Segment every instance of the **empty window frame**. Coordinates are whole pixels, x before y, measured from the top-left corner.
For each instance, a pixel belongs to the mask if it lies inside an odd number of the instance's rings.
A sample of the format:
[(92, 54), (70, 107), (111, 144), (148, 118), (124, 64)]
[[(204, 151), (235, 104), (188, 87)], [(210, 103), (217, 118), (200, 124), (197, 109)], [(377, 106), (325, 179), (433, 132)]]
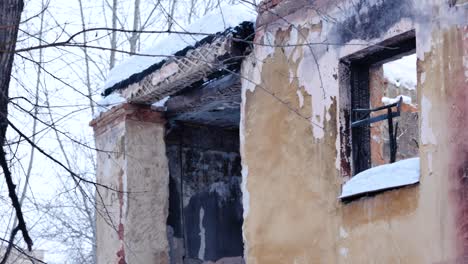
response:
[[(416, 63), (414, 56), (404, 57), (415, 53), (416, 44), (414, 30), (406, 33), (387, 40), (378, 45), (372, 46), (342, 59), (340, 65), (340, 108), (341, 168), (343, 176), (351, 176), (375, 166), (406, 158), (417, 156), (419, 151), (418, 147), (419, 132), (417, 106), (411, 104), (417, 102), (416, 84), (399, 83), (398, 74), (392, 73), (385, 73), (397, 67), (392, 61), (403, 59), (398, 63)], [(393, 143), (388, 131), (393, 130), (395, 143)], [(400, 147), (400, 151), (391, 151), (394, 146)], [(398, 125), (392, 120), (388, 120), (389, 116), (398, 121)], [(415, 85), (412, 87), (405, 87), (409, 85)], [(416, 71), (410, 74), (416, 75)]]

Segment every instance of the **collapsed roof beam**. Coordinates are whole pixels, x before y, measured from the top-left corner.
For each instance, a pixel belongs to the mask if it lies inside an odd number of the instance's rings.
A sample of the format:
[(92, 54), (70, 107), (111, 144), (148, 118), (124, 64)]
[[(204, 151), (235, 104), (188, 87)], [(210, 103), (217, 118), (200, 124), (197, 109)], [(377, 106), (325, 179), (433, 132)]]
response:
[(196, 82), (223, 71), (235, 71), (239, 70), (241, 61), (246, 54), (250, 52), (250, 44), (247, 42), (252, 39), (254, 30), (252, 22), (245, 22), (232, 30), (212, 35), (212, 39), (198, 46), (193, 49), (189, 49), (184, 56), (179, 57), (175, 56), (163, 63), (160, 68), (150, 73), (138, 82), (129, 85), (124, 89), (119, 90), (121, 94), (129, 103), (149, 104), (153, 103), (167, 96), (175, 94)]
[(192, 123), (207, 124), (225, 127), (238, 127), (240, 116), (241, 90), (241, 86), (240, 77), (236, 74), (229, 74), (213, 80), (200, 87), (195, 87), (176, 96), (171, 97), (166, 104), (166, 115), (169, 121), (180, 121)]

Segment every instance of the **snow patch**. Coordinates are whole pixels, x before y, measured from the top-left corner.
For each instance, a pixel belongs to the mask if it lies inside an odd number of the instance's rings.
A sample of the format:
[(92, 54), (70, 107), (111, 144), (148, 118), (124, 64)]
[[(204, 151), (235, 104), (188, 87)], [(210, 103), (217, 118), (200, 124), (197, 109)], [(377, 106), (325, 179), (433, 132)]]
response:
[(411, 90), (415, 90), (417, 83), (417, 72), (416, 68), (417, 64), (417, 57), (415, 53), (411, 55), (402, 57), (403, 58), (390, 62), (383, 64), (384, 77), (389, 81), (394, 84), (398, 87), (402, 86)]
[[(199, 41), (206, 37), (206, 35), (194, 35), (170, 34), (156, 42), (152, 47), (141, 52), (141, 54), (150, 55), (154, 56), (139, 56), (137, 55), (130, 57), (123, 62), (112, 69), (109, 74), (107, 80), (104, 85), (104, 90), (124, 80), (128, 79), (131, 75), (142, 72), (154, 64), (158, 63), (177, 52), (189, 46), (193, 46)], [(245, 21), (255, 21), (256, 17), (256, 13), (253, 8), (247, 5), (242, 5), (223, 5), (187, 27), (185, 31), (190, 32), (212, 34), (224, 31), (229, 28), (235, 27)]]
[(152, 108), (164, 108), (165, 111), (166, 109), (166, 107), (165, 106), (167, 102), (170, 98), (170, 96), (166, 96), (166, 97), (152, 104)]
[(412, 104), (412, 100), (411, 97), (403, 95), (400, 95), (394, 98), (384, 97), (382, 97), (381, 101), (384, 105), (388, 105), (396, 103), (402, 98), (403, 103), (406, 104)]
[(97, 110), (94, 115), (93, 118), (94, 119), (98, 117), (103, 113), (104, 113), (114, 107), (122, 104), (126, 102), (126, 99), (121, 96), (121, 95), (117, 93), (113, 93), (107, 96), (108, 97), (103, 98), (96, 102), (97, 106)]
[(420, 158), (412, 158), (410, 159), (402, 160), (394, 163), (378, 166), (364, 171), (351, 178), (349, 181), (344, 184), (341, 196), (338, 198), (344, 198), (360, 194), (409, 185), (419, 182), (420, 176)]

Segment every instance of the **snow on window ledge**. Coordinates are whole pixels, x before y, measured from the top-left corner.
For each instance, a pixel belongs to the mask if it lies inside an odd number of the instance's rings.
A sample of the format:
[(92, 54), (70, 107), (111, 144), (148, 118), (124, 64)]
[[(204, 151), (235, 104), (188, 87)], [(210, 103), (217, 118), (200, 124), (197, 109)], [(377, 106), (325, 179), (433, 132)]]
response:
[(419, 158), (410, 158), (393, 163), (374, 167), (364, 171), (358, 174), (353, 177), (343, 185), (342, 192), (340, 199), (351, 197), (356, 195), (389, 189), (397, 187), (401, 187), (418, 183), (420, 179), (420, 162)]

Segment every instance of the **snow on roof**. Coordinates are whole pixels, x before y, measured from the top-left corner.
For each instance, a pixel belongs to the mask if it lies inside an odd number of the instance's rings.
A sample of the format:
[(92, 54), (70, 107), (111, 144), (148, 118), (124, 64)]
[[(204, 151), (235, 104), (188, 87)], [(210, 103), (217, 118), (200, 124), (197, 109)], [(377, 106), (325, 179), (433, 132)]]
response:
[(114, 107), (122, 104), (126, 102), (126, 99), (121, 96), (121, 95), (117, 93), (113, 93), (108, 96), (97, 101), (97, 110), (94, 115), (93, 118), (94, 119), (98, 117), (103, 113), (104, 113)]
[(396, 103), (402, 98), (402, 102), (405, 104), (412, 104), (412, 100), (411, 97), (404, 95), (399, 95), (394, 98), (384, 97), (381, 98), (381, 102), (385, 105), (388, 105)]
[(402, 86), (412, 90), (416, 88), (417, 82), (417, 77), (416, 62), (417, 58), (415, 53), (411, 55), (402, 57), (402, 58), (391, 62), (385, 63), (383, 66), (384, 75), (389, 81), (393, 83), (398, 87)]
[(338, 198), (345, 198), (361, 194), (398, 187), (414, 184), (420, 181), (420, 162), (419, 158), (410, 158), (393, 163), (374, 167), (358, 174), (353, 177), (343, 185), (341, 196)]
[[(137, 55), (130, 57), (123, 62), (112, 69), (109, 73), (107, 80), (104, 85), (104, 90), (113, 86), (127, 79), (133, 75), (137, 74), (166, 59), (166, 57), (195, 44), (206, 37), (206, 35), (191, 35), (177, 34), (173, 33), (158, 41), (150, 48), (141, 52), (141, 54), (150, 55), (155, 55), (155, 57), (149, 56), (139, 56)], [(235, 27), (239, 25), (243, 22), (253, 22), (256, 18), (256, 12), (251, 6), (239, 4), (239, 5), (223, 5), (187, 27), (183, 29), (188, 32), (213, 34), (223, 32), (227, 29)]]

